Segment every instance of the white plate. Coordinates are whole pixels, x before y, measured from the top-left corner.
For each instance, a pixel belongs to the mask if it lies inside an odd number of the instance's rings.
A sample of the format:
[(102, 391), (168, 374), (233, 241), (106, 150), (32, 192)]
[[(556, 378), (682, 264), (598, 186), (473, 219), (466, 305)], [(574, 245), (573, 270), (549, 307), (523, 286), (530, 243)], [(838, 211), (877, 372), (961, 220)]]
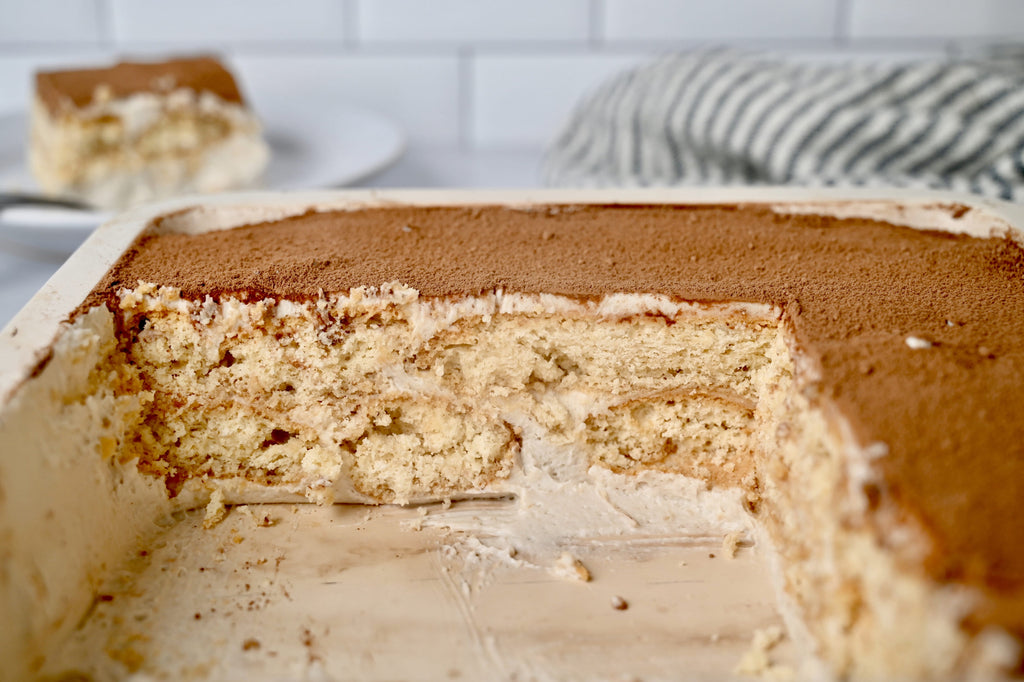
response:
[[(287, 108), (259, 110), (271, 152), (271, 160), (264, 179), (264, 188), (274, 190), (317, 189), (344, 186), (377, 173), (397, 161), (405, 147), (404, 133), (391, 122), (375, 114), (346, 106), (322, 105), (317, 107)], [(6, 210), (0, 217), (0, 243), (12, 241), (43, 252), (68, 253), (78, 246), (91, 231), (110, 215), (102, 212), (85, 212), (54, 209), (27, 208)], [(25, 113), (0, 113), (0, 191), (39, 192), (26, 164), (28, 124)]]

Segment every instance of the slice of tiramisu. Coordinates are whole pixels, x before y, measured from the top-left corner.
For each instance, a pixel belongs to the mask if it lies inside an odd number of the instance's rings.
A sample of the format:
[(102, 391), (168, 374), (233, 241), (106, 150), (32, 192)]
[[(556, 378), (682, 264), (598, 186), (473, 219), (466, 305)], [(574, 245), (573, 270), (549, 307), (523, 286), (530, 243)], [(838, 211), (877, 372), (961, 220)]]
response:
[(155, 62), (123, 62), (108, 68), (39, 72), (36, 77), (36, 92), (32, 110), (29, 158), (32, 173), (46, 193), (77, 198), (100, 208), (118, 208), (185, 193), (222, 191), (250, 187), (259, 180), (270, 156), (258, 120), (246, 104), (232, 74), (219, 61), (208, 56)]

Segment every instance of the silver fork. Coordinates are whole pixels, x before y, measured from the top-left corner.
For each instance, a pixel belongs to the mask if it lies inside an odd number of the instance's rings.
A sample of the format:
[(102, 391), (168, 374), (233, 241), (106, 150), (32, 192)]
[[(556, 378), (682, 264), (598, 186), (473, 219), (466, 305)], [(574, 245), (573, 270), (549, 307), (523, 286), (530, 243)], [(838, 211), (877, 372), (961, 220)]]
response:
[(42, 195), (16, 192), (0, 192), (0, 212), (9, 208), (34, 206), (89, 211), (94, 208), (82, 201), (72, 199), (52, 197)]

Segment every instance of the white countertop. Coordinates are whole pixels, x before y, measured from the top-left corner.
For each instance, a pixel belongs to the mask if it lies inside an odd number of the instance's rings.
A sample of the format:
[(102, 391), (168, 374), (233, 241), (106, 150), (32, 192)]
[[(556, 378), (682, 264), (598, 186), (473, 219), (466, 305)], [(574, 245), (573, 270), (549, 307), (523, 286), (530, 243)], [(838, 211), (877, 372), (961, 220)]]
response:
[[(538, 150), (515, 151), (471, 152), (449, 149), (413, 149), (408, 150), (396, 165), (356, 185), (362, 187), (413, 187), (524, 188), (540, 186), (539, 169), (541, 154)], [(20, 243), (5, 237), (0, 226), (0, 327), (6, 324), (61, 265), (60, 257), (47, 258), (35, 249), (23, 247)]]

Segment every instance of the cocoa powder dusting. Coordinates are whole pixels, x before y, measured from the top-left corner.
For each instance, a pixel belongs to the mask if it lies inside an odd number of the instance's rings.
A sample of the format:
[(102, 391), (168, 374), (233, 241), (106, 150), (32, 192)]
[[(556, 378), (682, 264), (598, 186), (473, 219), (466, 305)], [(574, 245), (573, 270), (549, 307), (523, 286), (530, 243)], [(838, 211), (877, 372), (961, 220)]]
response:
[(82, 108), (92, 103), (98, 89), (108, 89), (112, 97), (123, 97), (142, 92), (166, 92), (183, 87), (198, 92), (209, 92), (228, 102), (243, 103), (243, 98), (231, 73), (214, 57), (191, 57), (155, 62), (123, 62), (105, 68), (48, 71), (36, 73), (36, 94), (51, 112), (56, 112), (67, 106)]
[(108, 299), (119, 286), (133, 287), (139, 280), (181, 288), (183, 296), (312, 299), (321, 291), (345, 291), (356, 286), (401, 282), (429, 297), (463, 296), (496, 290), (529, 293), (544, 292), (589, 299), (617, 292), (658, 293), (685, 300), (762, 302), (781, 306), (801, 347), (821, 364), (823, 394), (845, 413), (862, 445), (884, 442), (889, 452), (877, 461), (885, 480), (871, 496), (895, 506), (928, 533), (935, 542), (926, 568), (934, 579), (977, 585), (1011, 608), (980, 609), (985, 619), (1024, 634), (1024, 548), (1019, 541), (1024, 448), (1024, 254), (1018, 244), (1003, 238), (985, 239), (898, 227), (872, 220), (777, 214), (761, 206), (545, 206), (522, 210), (500, 207), (363, 209), (350, 212), (312, 213), (276, 222), (198, 235), (143, 236), (110, 273), (90, 301)]

